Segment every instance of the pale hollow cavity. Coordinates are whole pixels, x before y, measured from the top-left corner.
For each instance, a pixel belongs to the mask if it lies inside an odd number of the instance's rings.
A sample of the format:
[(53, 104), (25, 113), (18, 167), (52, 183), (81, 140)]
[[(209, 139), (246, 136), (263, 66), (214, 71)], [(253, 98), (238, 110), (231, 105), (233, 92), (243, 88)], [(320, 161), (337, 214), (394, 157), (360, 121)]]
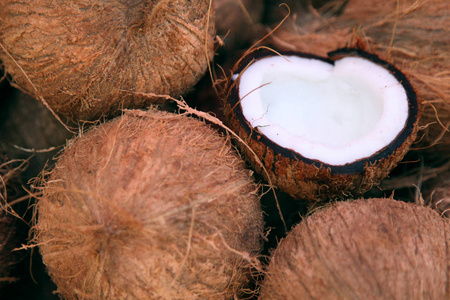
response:
[[(343, 165), (371, 156), (392, 142), (404, 127), (408, 116), (408, 102), (406, 92), (403, 87), (389, 71), (380, 66), (365, 59), (356, 57), (349, 57), (336, 61), (334, 65), (320, 60), (289, 56), (274, 56), (260, 59), (252, 64), (240, 75), (239, 92), (243, 114), (253, 128), (258, 128), (261, 133), (280, 146), (294, 151), (309, 159), (318, 160), (329, 165)], [(236, 73), (234, 79), (238, 78)]]

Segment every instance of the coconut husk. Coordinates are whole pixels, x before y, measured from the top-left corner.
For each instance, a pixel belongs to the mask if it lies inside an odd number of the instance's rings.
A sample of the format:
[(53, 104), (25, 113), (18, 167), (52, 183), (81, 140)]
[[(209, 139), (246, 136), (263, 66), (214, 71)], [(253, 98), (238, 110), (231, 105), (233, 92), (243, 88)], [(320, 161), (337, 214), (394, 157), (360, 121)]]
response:
[(241, 159), (231, 147), (229, 141), (223, 138), (201, 121), (180, 115), (151, 110), (147, 112), (139, 111), (127, 111), (123, 116), (94, 128), (69, 143), (46, 182), (37, 206), (38, 216), (35, 239), (51, 277), (58, 287), (57, 292), (66, 299), (230, 299), (242, 294), (251, 277), (251, 270), (257, 263), (256, 258), (261, 246), (262, 226), (262, 214), (258, 200), (257, 187)]
[(315, 212), (306, 218), (289, 233), (274, 252), (261, 291), (260, 299), (409, 299), (450, 299), (449, 268), (449, 256), (450, 220), (441, 217), (430, 208), (383, 198), (336, 203)]
[[(8, 1), (3, 3), (0, 13), (0, 57), (13, 85), (38, 99), (58, 114), (72, 121), (97, 119), (102, 116), (120, 114), (120, 108), (146, 107), (153, 103), (161, 103), (165, 99), (155, 95), (169, 95), (178, 97), (188, 91), (206, 71), (208, 63), (213, 53), (214, 21), (214, 11), (209, 1), (202, 0), (144, 1), (124, 1), (62, 0), (50, 2), (40, 0)], [(144, 96), (140, 93), (154, 93), (154, 97)]]
[(290, 19), (284, 24), (282, 28), (274, 32), (270, 45), (278, 49), (299, 51), (321, 55), (325, 55), (329, 52), (342, 47), (357, 47), (376, 54), (382, 58), (392, 63), (402, 70), (411, 82), (423, 104), (421, 123), (421, 141), (417, 148), (434, 146), (432, 151), (439, 151), (439, 155), (449, 156), (450, 136), (448, 132), (450, 124), (450, 75), (448, 71), (450, 64), (449, 48), (450, 42), (450, 19), (448, 15), (450, 5), (449, 1), (435, 0), (407, 0), (371, 1), (369, 6), (367, 1), (359, 0), (340, 1), (336, 0), (326, 4), (319, 9), (301, 10), (293, 11)]

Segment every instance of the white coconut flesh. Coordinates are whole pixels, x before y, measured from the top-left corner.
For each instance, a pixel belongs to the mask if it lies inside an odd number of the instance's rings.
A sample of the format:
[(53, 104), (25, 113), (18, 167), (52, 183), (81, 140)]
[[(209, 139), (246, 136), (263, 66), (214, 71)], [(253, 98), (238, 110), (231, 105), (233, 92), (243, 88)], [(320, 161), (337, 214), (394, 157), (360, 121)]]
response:
[(371, 156), (391, 143), (399, 134), (405, 126), (408, 116), (408, 100), (404, 87), (388, 70), (366, 59), (357, 57), (347, 57), (336, 61), (334, 65), (321, 60), (290, 56), (272, 56), (257, 60), (240, 74), (234, 74), (233, 79), (239, 78), (239, 94), (243, 115), (250, 124), (273, 142), (284, 148), (294, 151), (307, 158), (336, 166), (348, 164)]

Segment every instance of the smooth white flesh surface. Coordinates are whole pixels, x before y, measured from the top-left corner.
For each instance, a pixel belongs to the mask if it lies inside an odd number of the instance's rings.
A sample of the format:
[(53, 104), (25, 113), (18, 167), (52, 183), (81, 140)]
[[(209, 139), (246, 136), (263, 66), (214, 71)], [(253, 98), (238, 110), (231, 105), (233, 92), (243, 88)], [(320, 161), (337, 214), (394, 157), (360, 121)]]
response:
[(252, 64), (243, 73), (234, 75), (234, 79), (240, 77), (239, 92), (243, 114), (253, 128), (258, 128), (261, 133), (280, 146), (294, 151), (307, 158), (321, 161), (331, 165), (343, 165), (371, 156), (392, 142), (402, 130), (408, 117), (408, 102), (406, 92), (403, 87), (389, 71), (380, 66), (365, 59), (356, 57), (347, 57), (337, 61), (333, 65), (320, 60), (289, 56), (273, 56), (260, 59)]

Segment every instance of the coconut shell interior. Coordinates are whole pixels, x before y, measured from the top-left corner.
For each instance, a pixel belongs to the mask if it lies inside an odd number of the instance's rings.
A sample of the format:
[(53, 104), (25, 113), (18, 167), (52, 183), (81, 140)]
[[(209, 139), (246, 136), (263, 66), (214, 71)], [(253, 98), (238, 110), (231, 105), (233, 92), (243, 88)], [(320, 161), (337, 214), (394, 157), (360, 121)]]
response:
[[(356, 49), (346, 49), (335, 50), (326, 57), (294, 52), (281, 52), (280, 55), (296, 55), (303, 57), (321, 60), (332, 64), (334, 60), (348, 56), (361, 57), (369, 60), (387, 69), (404, 87), (407, 94), (409, 109), (409, 115), (405, 127), (391, 143), (383, 149), (369, 157), (341, 166), (329, 165), (319, 161), (306, 158), (296, 152), (279, 146), (260, 133), (257, 129), (253, 129), (243, 115), (239, 98), (239, 78), (235, 81), (229, 81), (229, 88), (225, 97), (225, 116), (230, 127), (237, 132), (240, 136), (256, 154), (263, 164), (268, 173), (261, 166), (247, 147), (238, 143), (240, 148), (255, 169), (263, 176), (270, 179), (274, 185), (295, 198), (313, 201), (324, 200), (336, 197), (340, 198), (359, 195), (378, 184), (380, 180), (388, 175), (390, 171), (403, 157), (414, 140), (418, 129), (419, 109), (419, 104), (414, 91), (407, 78), (396, 67), (372, 54)], [(239, 63), (233, 73), (238, 74), (255, 60), (271, 55), (277, 55), (270, 51), (264, 49), (252, 52), (238, 62)]]

